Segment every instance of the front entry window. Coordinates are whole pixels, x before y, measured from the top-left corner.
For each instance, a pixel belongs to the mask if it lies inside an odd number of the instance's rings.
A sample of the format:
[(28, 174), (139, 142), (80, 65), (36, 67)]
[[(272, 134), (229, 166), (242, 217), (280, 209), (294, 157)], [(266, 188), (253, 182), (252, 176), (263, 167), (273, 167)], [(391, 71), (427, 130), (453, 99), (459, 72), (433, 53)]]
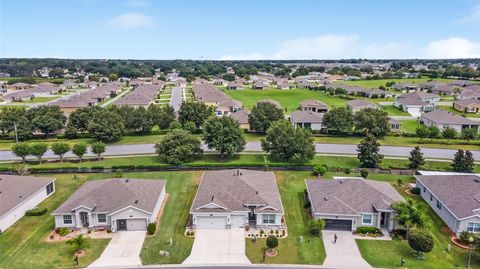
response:
[(371, 225), (372, 223), (372, 215), (370, 214), (363, 214), (362, 217), (362, 224), (365, 225)]
[(271, 214), (264, 214), (266, 215), (262, 215), (262, 220), (263, 224), (275, 224), (275, 215)]

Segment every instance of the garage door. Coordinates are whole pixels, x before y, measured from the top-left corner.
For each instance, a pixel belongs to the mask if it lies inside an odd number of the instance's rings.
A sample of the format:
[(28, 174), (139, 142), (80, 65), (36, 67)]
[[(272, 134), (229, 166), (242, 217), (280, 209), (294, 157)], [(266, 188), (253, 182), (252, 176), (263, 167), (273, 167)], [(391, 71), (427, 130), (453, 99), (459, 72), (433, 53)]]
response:
[(146, 230), (147, 226), (147, 222), (146, 219), (128, 219), (127, 222), (127, 230), (130, 231), (142, 231)]
[(245, 227), (245, 221), (246, 217), (241, 215), (232, 215), (231, 222), (231, 227), (234, 228), (241, 228)]
[(332, 219), (325, 219), (325, 225), (324, 229), (328, 230), (332, 230), (351, 231), (352, 229), (352, 220)]
[(197, 217), (196, 224), (196, 228), (199, 229), (225, 229), (227, 224), (226, 217), (217, 217), (209, 216), (207, 217)]

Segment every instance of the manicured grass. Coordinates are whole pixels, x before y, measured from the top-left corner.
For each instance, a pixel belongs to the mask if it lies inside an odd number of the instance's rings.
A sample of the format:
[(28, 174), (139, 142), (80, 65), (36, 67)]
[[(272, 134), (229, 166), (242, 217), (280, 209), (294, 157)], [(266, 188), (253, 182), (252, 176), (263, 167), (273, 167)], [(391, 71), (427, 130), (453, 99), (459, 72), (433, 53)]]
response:
[[(64, 242), (52, 243), (43, 242), (48, 233), (54, 229), (54, 220), (50, 213), (54, 210), (76, 190), (80, 186), (89, 178), (89, 174), (77, 175), (75, 179), (72, 174), (57, 174), (52, 176), (56, 178), (56, 192), (39, 205), (47, 208), (48, 212), (44, 216), (30, 217), (24, 217), (4, 232), (0, 234), (0, 268), (58, 268), (73, 267), (73, 260), (74, 256), (71, 250)], [(109, 239), (87, 239), (89, 245), (87, 249), (87, 255), (78, 259), (82, 268), (95, 260), (101, 253), (108, 243)]]
[(446, 106), (440, 106), (439, 108), (464, 117), (471, 118), (480, 118), (480, 114), (470, 113), (463, 113), (457, 110), (452, 107)]
[(417, 128), (421, 126), (421, 125), (417, 120), (413, 120), (414, 119), (410, 120), (401, 120), (401, 126), (400, 128), (402, 132), (407, 133), (415, 133)]
[[(249, 239), (246, 240), (246, 252), (248, 257), (252, 263), (287, 264), (322, 264), (326, 255), (321, 237), (314, 237), (309, 234), (307, 229), (308, 219), (306, 211), (303, 207), (305, 202), (303, 195), (305, 188), (304, 180), (310, 173), (302, 172), (277, 172), (276, 175), (278, 185), (280, 192), (285, 213), (285, 218), (288, 229), (288, 237), (283, 239), (279, 239), (279, 246), (277, 247), (278, 255), (275, 257), (267, 257), (263, 262), (263, 253), (266, 248), (266, 239), (260, 239), (254, 243)], [(300, 236), (305, 237), (303, 242), (298, 241)]]
[(303, 89), (294, 89), (288, 90), (270, 89), (262, 90), (244, 89), (242, 90), (228, 90), (224, 92), (231, 97), (231, 98), (242, 102), (244, 107), (248, 109), (252, 109), (256, 102), (263, 99), (270, 99), (278, 101), (281, 104), (282, 108), (287, 110), (287, 112), (291, 112), (297, 110), (301, 101), (308, 99), (314, 99), (322, 101), (331, 107), (341, 107), (346, 106), (346, 104), (349, 100), (344, 99), (337, 97), (333, 97), (323, 92)]
[[(356, 240), (358, 246), (363, 257), (368, 263), (374, 267), (385, 268), (400, 268), (399, 264), (402, 256), (406, 262), (404, 268), (423, 268), (427, 269), (446, 268), (466, 268), (467, 250), (460, 249), (451, 243), (449, 234), (443, 229), (446, 226), (440, 218), (434, 213), (432, 209), (427, 206), (427, 217), (430, 221), (431, 225), (428, 229), (434, 238), (434, 247), (431, 253), (427, 253), (427, 259), (422, 261), (414, 259), (411, 255), (412, 251), (407, 242), (403, 240), (382, 241), (370, 240)], [(479, 268), (480, 256), (478, 252), (472, 251), (472, 257), (471, 268)], [(415, 197), (414, 199), (420, 202), (424, 203), (421, 198)], [(402, 195), (407, 196), (403, 191), (399, 191)], [(451, 250), (448, 252), (448, 245), (451, 245)]]
[[(154, 156), (139, 156), (137, 157), (113, 158), (107, 158), (99, 161), (93, 160), (85, 161), (81, 163), (73, 162), (66, 162), (62, 163), (56, 162), (45, 162), (40, 165), (37, 163), (33, 164), (29, 164), (29, 168), (38, 170), (68, 168), (72, 169), (83, 168), (112, 168), (112, 166), (136, 167), (144, 169), (150, 167), (167, 167), (168, 165), (159, 161), (158, 157)], [(260, 154), (239, 154), (225, 160), (220, 160), (218, 155), (208, 154), (192, 162), (182, 165), (185, 167), (209, 167), (213, 166), (218, 167), (255, 166), (264, 166), (264, 155)], [(316, 155), (313, 160), (303, 164), (309, 166), (320, 164), (324, 164), (333, 169), (358, 168), (360, 163), (357, 158), (353, 156), (332, 156)], [(384, 169), (404, 169), (408, 168), (408, 159), (391, 159), (388, 158), (383, 160), (380, 167)], [(431, 170), (444, 171), (451, 170), (450, 162), (446, 161), (427, 161), (422, 170)], [(282, 166), (287, 167), (293, 167), (297, 164), (268, 160), (268, 167)], [(0, 168), (5, 169), (13, 169), (16, 163), (0, 163)], [(474, 168), (476, 172), (480, 172), (480, 166), (476, 165)]]
[[(359, 86), (369, 88), (377, 88), (380, 86), (385, 86), (387, 82), (395, 81), (397, 83), (424, 83), (432, 79), (428, 78), (420, 78), (416, 79), (390, 79), (370, 80), (366, 80), (344, 81), (339, 81), (336, 83), (341, 83), (351, 85)], [(451, 79), (435, 78), (437, 79), (433, 79), (440, 82), (445, 82), (454, 81)]]
[(60, 98), (57, 96), (53, 96), (55, 97), (34, 97), (33, 99), (25, 101), (22, 102), (24, 103), (44, 103)]
[[(168, 180), (166, 190), (169, 195), (165, 208), (158, 227), (159, 231), (156, 232), (155, 236), (146, 238), (141, 254), (141, 259), (144, 264), (175, 264), (182, 263), (190, 254), (193, 242), (193, 238), (184, 236), (185, 229), (188, 220), (190, 208), (197, 189), (202, 172), (194, 172), (190, 173), (182, 172), (172, 172), (168, 173), (140, 173), (140, 177), (136, 172), (128, 175), (134, 177), (164, 178)], [(159, 255), (159, 250), (167, 250), (171, 255), (164, 257)], [(173, 241), (173, 245), (169, 244), (170, 237)]]
[(392, 105), (389, 105), (385, 106), (381, 106), (381, 109), (386, 112), (391, 116), (410, 116), (410, 114), (404, 111), (403, 111)]

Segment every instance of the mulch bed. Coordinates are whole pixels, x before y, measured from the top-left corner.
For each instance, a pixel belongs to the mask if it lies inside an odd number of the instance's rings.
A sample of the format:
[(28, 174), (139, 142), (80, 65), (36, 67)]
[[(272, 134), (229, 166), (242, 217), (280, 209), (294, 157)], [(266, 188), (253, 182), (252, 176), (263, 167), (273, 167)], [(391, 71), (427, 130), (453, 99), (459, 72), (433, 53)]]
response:
[(469, 248), (469, 246), (464, 244), (465, 243), (460, 242), (460, 239), (458, 237), (454, 236), (452, 236), (451, 239), (452, 243), (458, 247), (460, 247), (460, 248), (468, 250)]
[(265, 255), (269, 257), (273, 257), (277, 256), (278, 253), (276, 249), (268, 249), (265, 251)]

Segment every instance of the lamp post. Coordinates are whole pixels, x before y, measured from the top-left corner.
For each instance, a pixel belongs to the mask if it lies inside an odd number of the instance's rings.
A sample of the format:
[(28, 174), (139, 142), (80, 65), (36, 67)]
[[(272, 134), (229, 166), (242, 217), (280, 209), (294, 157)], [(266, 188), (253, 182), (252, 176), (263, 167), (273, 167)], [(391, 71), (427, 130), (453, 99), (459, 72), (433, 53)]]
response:
[(470, 268), (471, 254), (472, 245), (474, 240), (472, 236), (471, 235), (468, 239), (469, 245), (469, 251), (468, 255), (467, 266), (465, 267)]

